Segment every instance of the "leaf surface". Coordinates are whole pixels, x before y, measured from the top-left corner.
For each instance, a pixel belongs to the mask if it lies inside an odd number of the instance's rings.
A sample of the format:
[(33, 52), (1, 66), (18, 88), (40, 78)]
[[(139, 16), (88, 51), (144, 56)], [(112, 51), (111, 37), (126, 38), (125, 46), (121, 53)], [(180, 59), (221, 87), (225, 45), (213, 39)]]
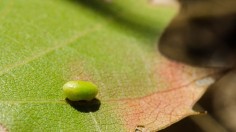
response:
[[(1, 0), (0, 5), (0, 47), (1, 51), (0, 62), (0, 130), (19, 131), (128, 131), (135, 131), (135, 129), (150, 130), (159, 130), (187, 116), (195, 113), (192, 109), (193, 104), (197, 101), (207, 88), (214, 80), (208, 76), (212, 71), (192, 67), (170, 61), (160, 55), (158, 52), (156, 43), (160, 34), (175, 13), (176, 9), (165, 7), (153, 7), (144, 0), (137, 1), (133, 0), (107, 2), (91, 0), (87, 1), (71, 0)], [(63, 84), (71, 80), (86, 80), (91, 81), (99, 86), (99, 94), (96, 101), (88, 106), (86, 103), (81, 103), (70, 104), (66, 102), (62, 90)]]

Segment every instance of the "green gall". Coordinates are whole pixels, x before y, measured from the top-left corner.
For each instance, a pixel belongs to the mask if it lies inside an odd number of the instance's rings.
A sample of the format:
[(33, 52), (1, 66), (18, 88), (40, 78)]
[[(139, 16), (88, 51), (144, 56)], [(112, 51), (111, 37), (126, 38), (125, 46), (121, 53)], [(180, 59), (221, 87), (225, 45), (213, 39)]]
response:
[(95, 98), (98, 92), (98, 88), (97, 87), (94, 83), (86, 81), (70, 81), (66, 83), (65, 83), (63, 87), (63, 89), (64, 93), (69, 100), (73, 101), (77, 101), (84, 100), (89, 101)]

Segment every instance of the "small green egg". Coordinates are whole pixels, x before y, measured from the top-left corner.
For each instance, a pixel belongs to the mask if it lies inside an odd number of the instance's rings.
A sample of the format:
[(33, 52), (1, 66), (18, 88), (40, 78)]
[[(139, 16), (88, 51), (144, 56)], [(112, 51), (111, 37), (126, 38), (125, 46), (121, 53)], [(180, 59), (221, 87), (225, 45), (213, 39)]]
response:
[(73, 101), (77, 101), (84, 100), (89, 101), (95, 98), (98, 92), (98, 88), (97, 87), (94, 83), (86, 81), (70, 81), (66, 83), (65, 83), (63, 87), (63, 89), (64, 93), (69, 100)]

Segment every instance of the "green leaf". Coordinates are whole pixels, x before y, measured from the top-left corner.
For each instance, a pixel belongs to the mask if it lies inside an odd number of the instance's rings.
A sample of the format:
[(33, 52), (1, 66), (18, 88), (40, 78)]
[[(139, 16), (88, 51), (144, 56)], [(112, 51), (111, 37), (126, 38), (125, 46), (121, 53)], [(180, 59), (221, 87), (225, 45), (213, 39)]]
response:
[[(0, 4), (0, 47), (1, 51), (0, 62), (0, 130), (19, 131), (112, 131), (133, 131), (136, 129), (145, 129), (152, 130), (161, 129), (181, 119), (186, 116), (194, 113), (191, 108), (194, 103), (204, 92), (207, 86), (212, 82), (211, 78), (203, 78), (209, 75), (208, 69), (199, 69), (172, 62), (166, 59), (159, 54), (157, 48), (157, 40), (164, 28), (176, 12), (176, 8), (170, 7), (156, 7), (151, 5), (145, 0), (135, 1), (137, 0), (115, 0), (110, 2), (91, 0), (1, 0)], [(99, 86), (99, 93), (96, 100), (90, 104), (66, 101), (62, 89), (63, 84), (71, 80), (83, 80), (91, 81)]]

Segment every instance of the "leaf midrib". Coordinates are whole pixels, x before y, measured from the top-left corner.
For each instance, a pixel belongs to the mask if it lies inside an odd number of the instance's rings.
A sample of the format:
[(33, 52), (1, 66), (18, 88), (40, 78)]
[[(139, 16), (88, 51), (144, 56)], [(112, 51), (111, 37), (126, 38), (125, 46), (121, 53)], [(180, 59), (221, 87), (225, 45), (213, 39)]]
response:
[[(220, 73), (219, 71), (217, 72), (217, 71), (210, 74), (205, 75), (193, 80), (186, 84), (184, 84), (180, 86), (168, 89), (168, 90), (161, 91), (157, 91), (152, 93), (145, 96), (133, 98), (114, 99), (113, 101), (113, 99), (109, 100), (103, 100), (103, 102), (113, 102), (127, 100), (137, 100), (145, 98), (154, 94), (159, 94), (163, 93), (172, 92), (172, 91), (187, 87), (190, 85), (194, 84), (195, 83), (200, 80), (210, 77), (215, 78), (217, 78)], [(63, 99), (59, 99), (55, 100), (0, 100), (0, 104), (6, 103), (7, 104), (22, 104), (26, 103), (37, 104), (42, 104), (51, 103), (56, 104), (54, 103), (61, 104), (67, 104), (65, 100)]]

